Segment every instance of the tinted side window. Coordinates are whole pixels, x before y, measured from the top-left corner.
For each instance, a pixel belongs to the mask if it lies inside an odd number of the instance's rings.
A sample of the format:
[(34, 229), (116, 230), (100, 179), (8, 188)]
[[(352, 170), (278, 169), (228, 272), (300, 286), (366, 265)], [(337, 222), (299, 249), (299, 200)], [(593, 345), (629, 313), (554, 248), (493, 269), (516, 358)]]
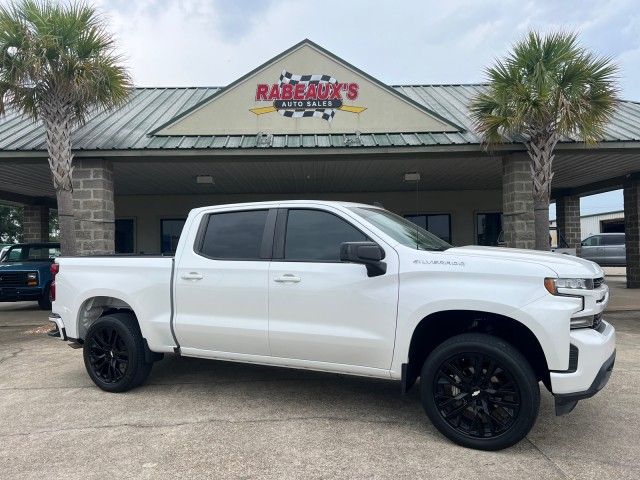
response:
[(350, 224), (337, 216), (327, 212), (316, 210), (297, 209), (288, 211), (287, 227), (285, 241), (284, 257), (289, 260), (310, 261), (340, 261), (340, 247), (343, 242), (360, 241), (366, 241), (368, 237)]
[(260, 250), (268, 212), (266, 209), (256, 211), (244, 211), (213, 214), (209, 216), (201, 248), (201, 253), (210, 257), (224, 259), (233, 259), (254, 260), (260, 258)]
[(593, 236), (588, 238), (584, 241), (584, 245), (587, 246), (599, 246), (600, 244), (600, 237), (598, 236)]
[(624, 245), (625, 241), (624, 240), (624, 235), (610, 235), (602, 237), (603, 243), (603, 245), (607, 245), (611, 246), (616, 245)]

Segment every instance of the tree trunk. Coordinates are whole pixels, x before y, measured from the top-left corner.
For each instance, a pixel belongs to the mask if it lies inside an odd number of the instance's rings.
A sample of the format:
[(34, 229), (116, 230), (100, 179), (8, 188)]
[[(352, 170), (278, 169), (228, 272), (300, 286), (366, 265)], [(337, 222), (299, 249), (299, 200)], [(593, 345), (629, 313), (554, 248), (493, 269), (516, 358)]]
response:
[(42, 119), (45, 127), (49, 166), (51, 170), (57, 199), (60, 232), (61, 254), (67, 256), (76, 255), (76, 238), (74, 217), (72, 176), (73, 170), (72, 163), (73, 157), (71, 143), (71, 133), (73, 122), (73, 110), (69, 102), (65, 101), (62, 95), (52, 95), (43, 105)]
[(551, 184), (553, 176), (552, 166), (554, 157), (553, 151), (557, 142), (557, 136), (553, 133), (549, 133), (545, 131), (530, 136), (530, 141), (526, 143), (527, 150), (532, 162), (531, 166), (533, 181), (533, 189), (535, 244), (535, 250), (550, 251), (549, 205), (550, 198)]
[(66, 256), (76, 255), (75, 221), (73, 211), (73, 196), (71, 190), (58, 189), (56, 192), (60, 233), (59, 236), (61, 247), (61, 253)]
[(538, 250), (549, 251), (551, 246), (550, 241), (549, 212), (549, 198), (541, 201), (534, 199), (534, 211), (535, 249)]

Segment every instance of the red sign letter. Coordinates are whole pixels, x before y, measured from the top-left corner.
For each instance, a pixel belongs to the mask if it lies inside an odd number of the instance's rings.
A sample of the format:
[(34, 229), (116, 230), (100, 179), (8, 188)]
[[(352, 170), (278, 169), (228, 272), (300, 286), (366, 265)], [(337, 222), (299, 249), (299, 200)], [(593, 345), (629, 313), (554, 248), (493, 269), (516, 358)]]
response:
[(354, 100), (358, 97), (358, 93), (359, 85), (356, 83), (352, 83), (348, 84), (348, 90), (346, 95), (349, 100)]
[(258, 84), (257, 86), (255, 100), (258, 101), (266, 101), (267, 99), (268, 85), (264, 84)]
[(317, 94), (316, 91), (316, 84), (310, 84), (307, 88), (306, 94), (305, 95), (305, 99), (316, 99)]
[(304, 99), (304, 95), (305, 85), (301, 83), (299, 83), (295, 85), (294, 90), (294, 99), (297, 100), (302, 100)]
[(279, 99), (280, 95), (279, 87), (278, 84), (273, 84), (269, 93), (269, 95), (268, 99), (271, 100), (275, 100)]
[(281, 89), (282, 90), (281, 97), (282, 100), (291, 100), (293, 96), (293, 87), (291, 84), (285, 83), (286, 84), (282, 84)]
[(344, 84), (340, 83), (336, 83), (331, 85), (330, 99), (335, 99), (340, 100), (341, 98), (341, 89)]
[(324, 100), (328, 99), (329, 95), (329, 84), (327, 83), (319, 83), (317, 89), (317, 95), (318, 99), (323, 100)]

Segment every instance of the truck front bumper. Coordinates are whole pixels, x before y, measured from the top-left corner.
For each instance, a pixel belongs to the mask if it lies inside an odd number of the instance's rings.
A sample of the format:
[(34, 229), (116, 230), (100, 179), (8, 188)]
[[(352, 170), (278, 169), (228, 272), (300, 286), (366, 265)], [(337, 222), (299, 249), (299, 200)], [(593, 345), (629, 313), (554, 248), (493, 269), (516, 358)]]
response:
[(600, 391), (607, 383), (611, 375), (615, 361), (615, 350), (610, 358), (602, 365), (590, 387), (586, 390), (582, 392), (555, 395), (555, 411), (558, 416), (570, 413), (575, 407), (579, 400), (590, 398)]
[(603, 320), (598, 330), (589, 328), (572, 330), (570, 334), (570, 341), (578, 350), (578, 361), (574, 371), (554, 371), (550, 372), (552, 391), (555, 397), (556, 409), (556, 415), (562, 415), (568, 413), (573, 409), (579, 400), (593, 396), (605, 386), (611, 374), (615, 360), (615, 330), (612, 325)]
[(25, 286), (23, 287), (0, 287), (0, 302), (32, 301), (37, 301), (42, 297), (43, 293), (42, 287), (29, 287)]

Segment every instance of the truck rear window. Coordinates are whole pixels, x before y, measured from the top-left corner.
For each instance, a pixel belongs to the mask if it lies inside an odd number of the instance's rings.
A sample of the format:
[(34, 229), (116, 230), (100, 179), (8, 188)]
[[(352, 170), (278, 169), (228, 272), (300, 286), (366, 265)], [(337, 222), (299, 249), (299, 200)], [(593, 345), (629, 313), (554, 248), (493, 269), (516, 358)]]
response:
[(201, 254), (207, 257), (218, 259), (239, 260), (259, 260), (260, 248), (265, 228), (268, 210), (249, 210), (214, 214), (209, 215), (200, 250)]

